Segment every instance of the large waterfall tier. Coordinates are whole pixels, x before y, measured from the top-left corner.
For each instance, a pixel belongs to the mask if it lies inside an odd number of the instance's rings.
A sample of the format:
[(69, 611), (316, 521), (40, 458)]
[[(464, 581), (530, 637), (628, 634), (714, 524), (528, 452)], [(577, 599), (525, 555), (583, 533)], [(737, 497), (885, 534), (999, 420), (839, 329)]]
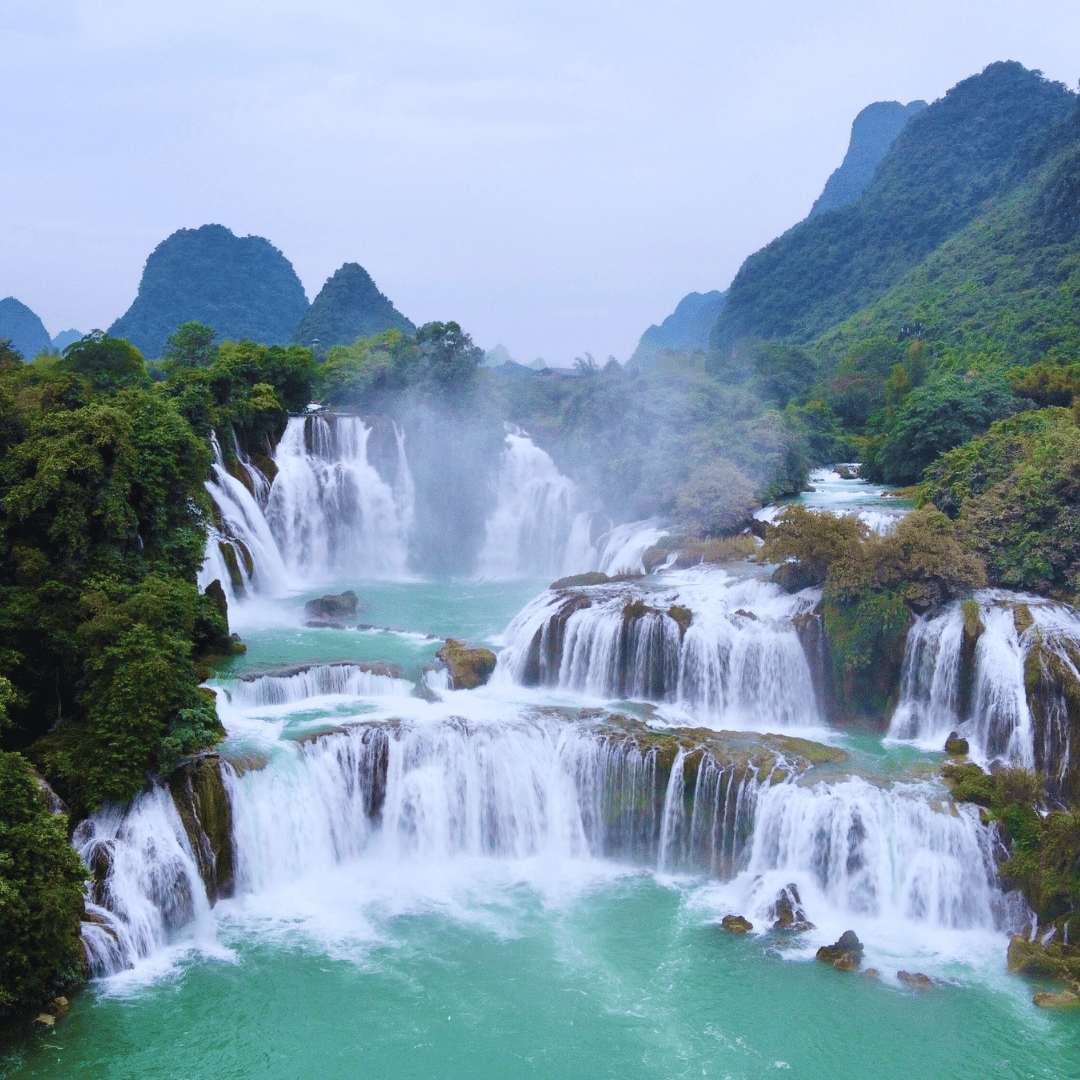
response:
[[(216, 510), (199, 583), (220, 579), (230, 600), (253, 594), (276, 597), (321, 582), (369, 579), (399, 579), (424, 568), (415, 548), (418, 519), (428, 508), (418, 502), (403, 429), (382, 417), (369, 420), (343, 415), (292, 417), (273, 454), (274, 478), (271, 483), (236, 444), (228, 466), (215, 436), (213, 472), (206, 486)], [(590, 506), (577, 486), (557, 469), (550, 457), (523, 434), (509, 433), (494, 478), (494, 500), (479, 549), (471, 554), (478, 577), (497, 579), (558, 576), (592, 570), (613, 573), (642, 571), (641, 554), (665, 533), (653, 520), (614, 526)]]
[(615, 583), (542, 593), (517, 616), (505, 634), (506, 647), (499, 658), (500, 674), (524, 685), (555, 687), (605, 699), (633, 699), (674, 703), (708, 726), (764, 731), (823, 727), (811, 671), (795, 622), (819, 599), (814, 592), (791, 597), (777, 586), (754, 578), (737, 578), (717, 569), (705, 568), (669, 578), (674, 584)]
[[(748, 903), (767, 907), (789, 883), (801, 889), (811, 917), (828, 909), (948, 928), (1001, 928), (1011, 914), (995, 883), (996, 831), (972, 813), (932, 807), (927, 792), (901, 784), (885, 790), (857, 779), (813, 783), (813, 760), (839, 762), (845, 753), (784, 737), (691, 731), (657, 732), (626, 716), (542, 708), (496, 723), (388, 721), (354, 725), (317, 738), (280, 742), (264, 762), (204, 763), (193, 783), (153, 788), (125, 810), (105, 810), (81, 825), (76, 843), (94, 873), (92, 919), (83, 930), (91, 963), (98, 975), (118, 970), (166, 944), (188, 926), (211, 942), (208, 896), (256, 896), (360, 859), (373, 869), (409, 864), (442, 874), (455, 859), (607, 859), (671, 870), (705, 872), (720, 880), (741, 882)], [(221, 821), (202, 821), (214, 802), (206, 780), (213, 779), (229, 811), (231, 849), (208, 854)]]
[(995, 762), (1044, 772), (1056, 792), (1080, 783), (1071, 752), (1073, 718), (1080, 714), (1080, 620), (1070, 608), (1034, 597), (988, 590), (965, 604), (955, 602), (918, 619), (908, 634), (902, 678), (901, 699), (889, 725), (889, 738), (939, 750), (952, 730), (967, 738), (972, 758), (985, 766)]
[(298, 581), (336, 580), (345, 571), (358, 577), (397, 577), (407, 572), (409, 538), (414, 514), (414, 487), (405, 452), (404, 434), (393, 426), (394, 455), (381, 471), (374, 464), (370, 445), (374, 429), (358, 418), (311, 416), (291, 419), (273, 455), (277, 472), (267, 498), (266, 514), (285, 565)]

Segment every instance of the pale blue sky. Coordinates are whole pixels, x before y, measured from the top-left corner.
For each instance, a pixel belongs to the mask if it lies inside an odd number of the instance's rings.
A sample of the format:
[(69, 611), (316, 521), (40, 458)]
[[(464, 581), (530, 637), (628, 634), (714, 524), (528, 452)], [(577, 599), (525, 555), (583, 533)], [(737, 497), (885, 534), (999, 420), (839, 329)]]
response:
[(4, 176), (0, 215), (0, 296), (13, 294), (40, 314), (50, 332), (106, 326), (131, 304), (146, 255), (171, 231), (212, 221), (269, 238), (291, 259), (311, 298), (342, 261), (359, 260), (404, 313), (417, 322), (455, 317), (485, 348), (502, 341), (517, 359), (563, 363), (585, 350), (626, 360), (644, 327), (663, 318), (687, 291), (726, 287), (744, 257), (803, 217), (844, 152), (852, 118), (872, 100), (931, 100), (994, 60), (1015, 59), (1075, 88), (1080, 71), (1080, 6), (1075, 0), (888, 3), (684, 0), (499, 3), (489, 0), (341, 3), (286, 0), (0, 0), (0, 41), (6, 74), (0, 106)]

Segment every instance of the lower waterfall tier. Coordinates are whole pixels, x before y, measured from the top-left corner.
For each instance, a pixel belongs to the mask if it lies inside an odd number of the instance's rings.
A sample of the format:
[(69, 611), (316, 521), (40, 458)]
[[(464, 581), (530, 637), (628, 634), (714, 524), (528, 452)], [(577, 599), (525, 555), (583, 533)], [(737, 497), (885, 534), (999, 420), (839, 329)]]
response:
[[(283, 739), (263, 760), (202, 758), (185, 767), (170, 790), (158, 785), (123, 811), (104, 811), (81, 825), (76, 843), (95, 876), (84, 939), (96, 974), (115, 972), (160, 948), (186, 928), (210, 935), (210, 903), (222, 897), (267, 895), (349, 863), (370, 866), (373, 874), (392, 866), (425, 867), (439, 875), (459, 859), (609, 861), (741, 882), (750, 914), (760, 917), (789, 883), (802, 890), (812, 920), (814, 904), (859, 917), (951, 928), (993, 930), (1016, 924), (1025, 916), (996, 887), (995, 861), (1001, 854), (994, 827), (984, 825), (970, 807), (938, 810), (928, 800), (942, 796), (922, 783), (878, 787), (856, 778), (815, 780), (815, 770), (832, 768), (846, 757), (845, 752), (782, 737), (689, 731), (658, 732), (627, 716), (539, 709), (502, 723), (386, 721), (354, 725), (301, 743)], [(225, 820), (231, 833), (226, 847), (218, 839)]]

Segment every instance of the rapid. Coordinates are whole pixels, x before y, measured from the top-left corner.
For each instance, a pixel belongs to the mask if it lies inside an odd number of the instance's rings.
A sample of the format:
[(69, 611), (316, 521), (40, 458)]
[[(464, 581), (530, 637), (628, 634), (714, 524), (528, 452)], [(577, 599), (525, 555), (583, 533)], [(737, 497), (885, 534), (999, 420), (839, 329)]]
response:
[[(966, 653), (960, 604), (926, 613), (909, 632), (900, 699), (884, 733), (844, 732), (830, 713), (815, 589), (788, 596), (755, 564), (643, 571), (642, 556), (665, 532), (660, 522), (611, 523), (524, 433), (508, 432), (473, 577), (436, 579), (417, 569), (412, 544), (417, 502), (405, 432), (388, 422), (316, 415), (292, 419), (275, 452), (272, 481), (237, 449), (231, 469), (218, 444), (208, 489), (218, 511), (199, 585), (221, 581), (246, 654), (218, 664), (212, 681), (227, 740), (170, 781), (156, 781), (128, 807), (108, 807), (79, 825), (73, 841), (91, 872), (83, 937), (95, 980), (62, 1026), (11, 1054), (0, 1071), (10, 1077), (643, 1077), (800, 1075), (806, 1077), (1072, 1076), (1080, 1072), (1080, 1047), (1069, 1018), (1032, 1009), (1029, 986), (1003, 970), (1008, 935), (1032, 923), (1025, 902), (998, 885), (1003, 839), (972, 805), (955, 805), (937, 774), (946, 735), (959, 731), (977, 762), (1040, 766), (1063, 782), (1073, 766), (1065, 704), (1048, 689), (1034, 708), (1025, 683), (1034, 665), (1075, 664), (1080, 623), (1066, 607), (990, 590), (975, 597), (985, 632)], [(485, 686), (456, 690), (436, 653), (449, 637), (497, 651), (496, 668)], [(878, 515), (866, 484), (820, 473), (821, 506)], [(845, 974), (813, 961), (816, 950), (852, 928), (865, 945), (864, 973)], [(330, 626), (310, 618), (305, 602), (347, 588), (361, 599), (357, 614)], [(901, 970), (927, 973), (935, 989), (918, 995), (896, 979)], [(552, 578), (591, 571), (612, 579), (551, 590)], [(721, 918), (738, 913), (754, 924), (743, 936), (720, 930)], [(785, 903), (809, 928), (782, 926)]]

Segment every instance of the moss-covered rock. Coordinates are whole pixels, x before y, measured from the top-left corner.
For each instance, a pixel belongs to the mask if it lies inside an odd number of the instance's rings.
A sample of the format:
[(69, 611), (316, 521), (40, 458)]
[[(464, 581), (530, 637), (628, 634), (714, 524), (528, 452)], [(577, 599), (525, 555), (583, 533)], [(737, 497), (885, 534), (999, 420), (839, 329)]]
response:
[(484, 648), (470, 648), (464, 643), (455, 639), (449, 639), (446, 643), (436, 654), (437, 658), (443, 662), (449, 673), (451, 690), (473, 689), (486, 683), (496, 666), (496, 656), (491, 650)]
[(721, 926), (726, 930), (735, 934), (744, 934), (753, 930), (753, 924), (743, 916), (739, 915), (726, 915), (721, 921)]
[(607, 583), (612, 580), (608, 575), (598, 572), (589, 572), (581, 574), (568, 576), (555, 581), (548, 587), (554, 591), (559, 591), (572, 588), (592, 586)]
[(830, 964), (838, 970), (845, 971), (856, 971), (861, 965), (864, 948), (854, 931), (848, 930), (832, 945), (821, 946), (816, 953), (816, 958), (821, 962)]
[(232, 810), (221, 773), (221, 759), (215, 752), (198, 756), (180, 764), (169, 777), (169, 788), (195, 857), (210, 902), (232, 896), (234, 889), (234, 863), (232, 839)]
[(320, 598), (309, 601), (305, 604), (305, 610), (310, 619), (339, 622), (356, 614), (359, 606), (358, 596), (351, 589), (339, 594), (327, 594)]

